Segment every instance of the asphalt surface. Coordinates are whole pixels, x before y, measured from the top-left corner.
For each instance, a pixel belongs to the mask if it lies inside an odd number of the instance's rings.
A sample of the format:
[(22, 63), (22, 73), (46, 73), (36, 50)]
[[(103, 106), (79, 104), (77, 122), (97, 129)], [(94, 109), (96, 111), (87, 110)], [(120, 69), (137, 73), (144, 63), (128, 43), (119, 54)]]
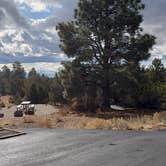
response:
[(166, 166), (166, 131), (143, 132), (123, 131), (83, 131), (73, 130), (51, 129), (23, 129), (23, 131), (27, 132), (27, 135), (17, 137), (4, 140), (0, 140), (0, 166)]

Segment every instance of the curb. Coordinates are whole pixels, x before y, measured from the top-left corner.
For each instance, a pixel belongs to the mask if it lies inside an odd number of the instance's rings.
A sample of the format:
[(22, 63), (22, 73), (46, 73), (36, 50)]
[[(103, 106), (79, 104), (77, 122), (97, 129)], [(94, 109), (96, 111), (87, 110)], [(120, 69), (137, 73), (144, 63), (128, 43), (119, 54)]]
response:
[(14, 132), (16, 133), (14, 134), (3, 136), (0, 137), (0, 140), (5, 139), (6, 139), (19, 136), (27, 134), (24, 132), (18, 131), (10, 129), (4, 128), (0, 128), (1, 130), (5, 130), (11, 132), (9, 131)]

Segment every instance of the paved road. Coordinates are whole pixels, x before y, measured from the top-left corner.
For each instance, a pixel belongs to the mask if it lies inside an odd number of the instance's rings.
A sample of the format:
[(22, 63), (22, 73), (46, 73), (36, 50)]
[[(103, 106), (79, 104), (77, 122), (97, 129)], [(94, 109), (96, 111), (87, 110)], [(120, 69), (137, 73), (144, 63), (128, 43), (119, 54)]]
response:
[(22, 136), (0, 141), (0, 166), (166, 166), (166, 131), (154, 132), (133, 132), (128, 131), (124, 132), (112, 131), (79, 131), (73, 130), (51, 129), (24, 129), (29, 134)]

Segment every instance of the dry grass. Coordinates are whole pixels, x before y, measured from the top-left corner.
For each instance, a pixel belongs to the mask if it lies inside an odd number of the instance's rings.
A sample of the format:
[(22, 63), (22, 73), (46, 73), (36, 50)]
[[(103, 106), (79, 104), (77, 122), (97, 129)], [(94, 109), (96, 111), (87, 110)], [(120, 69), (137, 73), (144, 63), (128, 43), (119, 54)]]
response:
[(11, 102), (12, 98), (13, 97), (8, 95), (6, 96), (1, 96), (0, 99), (3, 104), (4, 102), (4, 104), (6, 108), (10, 108), (13, 104)]
[(35, 116), (27, 115), (23, 117), (24, 123), (25, 124), (35, 124), (35, 126), (43, 128), (51, 128), (52, 124), (51, 126), (51, 119), (48, 115), (42, 116)]
[(85, 126), (86, 129), (111, 129), (112, 128), (112, 124), (111, 121), (97, 118), (90, 120)]
[(149, 115), (139, 116), (134, 118), (132, 117), (127, 119), (125, 118), (112, 118), (107, 120), (102, 118), (89, 117), (81, 115), (70, 115), (63, 112), (64, 113), (54, 114), (52, 115), (50, 121), (52, 122), (52, 126), (53, 128), (58, 127), (72, 129), (102, 129), (121, 130), (149, 130), (166, 128), (166, 112), (154, 113), (153, 115)]
[(166, 112), (162, 112), (160, 113), (156, 113), (153, 115), (147, 115), (140, 117), (126, 119), (122, 118), (115, 118), (108, 120), (101, 119), (97, 118), (92, 120), (88, 122), (85, 128), (88, 129), (105, 129), (122, 130), (149, 130), (166, 128)]
[(23, 119), (17, 118), (13, 118), (15, 119), (9, 119), (11, 120), (5, 119), (0, 119), (0, 127), (7, 127), (14, 128), (20, 126), (22, 126), (23, 122), (24, 123)]
[(27, 115), (22, 118), (14, 118), (11, 120), (0, 119), (0, 127), (31, 127), (52, 128), (57, 128), (78, 129), (99, 129), (118, 130), (152, 130), (165, 129), (166, 127), (166, 110), (165, 112), (155, 113), (152, 115), (147, 115), (135, 117), (127, 118), (113, 118), (107, 119), (92, 117), (88, 117), (84, 115), (72, 114), (69, 113), (64, 110), (64, 111), (58, 113), (54, 113), (49, 115), (38, 115), (33, 116)]
[(0, 119), (0, 127), (8, 127), (12, 128), (23, 127), (29, 127), (27, 128), (34, 127), (49, 128), (51, 128), (51, 122), (48, 116), (33, 116), (27, 115), (21, 118), (15, 118), (8, 120), (4, 119)]

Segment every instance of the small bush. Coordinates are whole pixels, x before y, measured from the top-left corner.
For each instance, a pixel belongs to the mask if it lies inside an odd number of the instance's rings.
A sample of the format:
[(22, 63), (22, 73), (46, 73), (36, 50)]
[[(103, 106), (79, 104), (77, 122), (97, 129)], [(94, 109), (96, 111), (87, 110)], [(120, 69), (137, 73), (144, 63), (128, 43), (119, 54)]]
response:
[(52, 128), (51, 120), (48, 116), (42, 117), (44, 116), (40, 116), (36, 118), (35, 122), (39, 127), (46, 128)]
[(10, 96), (9, 101), (9, 103), (14, 104), (14, 102), (15, 102), (13, 97)]
[(5, 105), (2, 101), (0, 104), (1, 109), (2, 108), (6, 107), (5, 106)]
[(157, 111), (155, 114), (154, 112), (153, 119), (154, 124), (155, 123), (159, 123), (160, 121), (160, 115)]
[(31, 123), (35, 124), (39, 127), (46, 128), (51, 128), (52, 124), (51, 126), (51, 119), (47, 116), (37, 116), (27, 115), (22, 119), (24, 119), (24, 123)]
[(20, 104), (22, 100), (21, 97), (15, 97), (14, 102), (16, 105)]
[(64, 108), (65, 109), (61, 109), (58, 113), (58, 114), (60, 117), (64, 117), (68, 115), (69, 111), (68, 110)]
[(97, 118), (95, 119), (94, 119), (88, 122), (85, 127), (87, 129), (108, 129), (112, 128), (112, 123), (110, 121), (102, 119)]
[(23, 117), (24, 123), (35, 123), (36, 117), (37, 116), (33, 116), (27, 115)]
[(74, 98), (72, 101), (71, 109), (76, 112), (95, 112), (97, 108), (97, 105), (95, 99), (91, 98), (93, 97), (84, 96), (79, 98)]

